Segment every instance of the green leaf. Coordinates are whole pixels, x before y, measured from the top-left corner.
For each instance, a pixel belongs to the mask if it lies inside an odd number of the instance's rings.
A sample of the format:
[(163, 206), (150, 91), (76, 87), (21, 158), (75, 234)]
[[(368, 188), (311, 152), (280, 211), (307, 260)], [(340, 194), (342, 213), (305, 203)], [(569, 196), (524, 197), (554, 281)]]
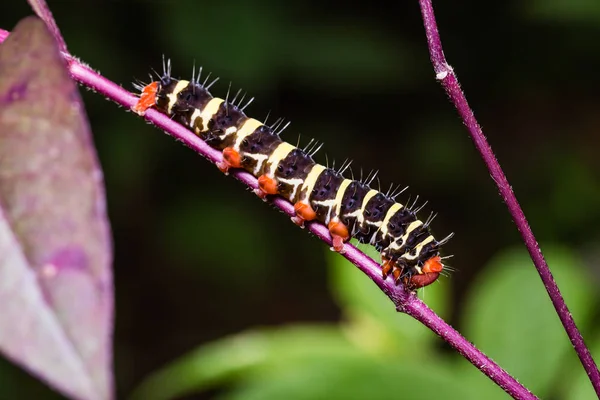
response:
[[(464, 329), (467, 338), (532, 391), (542, 397), (546, 397), (551, 394), (555, 379), (559, 379), (558, 371), (566, 357), (574, 357), (573, 350), (553, 307), (528, 254), (522, 249), (505, 251), (498, 255), (491, 261), (477, 281), (466, 303)], [(551, 270), (576, 321), (580, 327), (585, 326), (589, 321), (593, 287), (586, 277), (581, 262), (567, 250), (557, 246), (544, 246), (545, 251)]]
[[(334, 252), (328, 252), (330, 279), (332, 291), (343, 311), (353, 323), (351, 326), (356, 343), (363, 346), (368, 345), (388, 353), (391, 349), (401, 353), (409, 354), (416, 351), (420, 353), (426, 348), (438, 340), (436, 335), (411, 317), (397, 312), (393, 303), (373, 282), (352, 264)], [(442, 276), (440, 281), (419, 291), (420, 297), (437, 313), (442, 316), (448, 312), (446, 308), (449, 286)], [(380, 257), (376, 250), (371, 246), (361, 245), (360, 248), (377, 261)], [(377, 341), (373, 341), (373, 337), (379, 337)]]
[(342, 399), (347, 400), (382, 399), (429, 399), (440, 398), (440, 394), (449, 399), (480, 399), (480, 395), (463, 383), (458, 375), (444, 363), (406, 362), (399, 363), (393, 360), (363, 357), (347, 354), (334, 357), (314, 359), (299, 359), (292, 363), (277, 366), (250, 377), (234, 391), (221, 396), (221, 399), (234, 400), (280, 400)]
[(265, 368), (267, 364), (276, 365), (293, 364), (297, 358), (317, 359), (342, 356), (357, 353), (353, 345), (347, 340), (338, 328), (326, 326), (297, 326), (283, 329), (250, 331), (205, 345), (175, 361), (148, 377), (132, 395), (132, 399), (157, 400), (174, 398), (181, 395), (220, 385), (261, 368)]

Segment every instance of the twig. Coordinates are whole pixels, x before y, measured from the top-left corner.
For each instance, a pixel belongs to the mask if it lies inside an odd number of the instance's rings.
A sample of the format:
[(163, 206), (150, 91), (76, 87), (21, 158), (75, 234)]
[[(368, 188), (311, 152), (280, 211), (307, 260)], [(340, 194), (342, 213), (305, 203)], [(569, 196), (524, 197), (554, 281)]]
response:
[(523, 239), (536, 268), (549, 295), (559, 317), (585, 369), (597, 395), (600, 396), (600, 373), (578, 329), (544, 258), (532, 231), (505, 175), (502, 170), (473, 113), (459, 84), (456, 76), (452, 68), (447, 62), (444, 55), (431, 0), (419, 0), (427, 38), (430, 55), (436, 76), (458, 111), (487, 167)]
[(47, 27), (51, 32), (57, 43), (58, 48), (61, 53), (68, 54), (68, 50), (65, 41), (47, 4), (45, 0), (28, 0), (28, 2), (33, 9), (40, 18), (45, 22)]

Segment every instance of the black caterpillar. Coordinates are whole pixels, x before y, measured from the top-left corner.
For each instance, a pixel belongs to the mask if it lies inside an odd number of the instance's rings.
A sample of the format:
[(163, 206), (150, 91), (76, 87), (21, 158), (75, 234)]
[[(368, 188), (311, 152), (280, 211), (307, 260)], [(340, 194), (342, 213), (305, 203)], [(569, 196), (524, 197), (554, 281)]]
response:
[(349, 164), (339, 170), (327, 168), (315, 162), (312, 157), (316, 151), (314, 146), (310, 150), (298, 148), (282, 140), (279, 135), (283, 129), (279, 129), (281, 120), (270, 126), (245, 115), (244, 110), (251, 100), (242, 108), (235, 98), (231, 101), (213, 97), (208, 90), (216, 80), (207, 85), (208, 79), (201, 83), (199, 76), (189, 81), (172, 78), (170, 62), (168, 62), (160, 79), (144, 86), (136, 85), (141, 92), (140, 99), (132, 110), (141, 115), (149, 108), (153, 107), (191, 129), (212, 147), (223, 151), (223, 161), (217, 165), (225, 173), (231, 168), (243, 168), (258, 178), (259, 188), (255, 192), (262, 198), (271, 195), (279, 195), (293, 203), (296, 216), (291, 219), (301, 227), (305, 221), (317, 220), (327, 226), (332, 236), (333, 250), (343, 252), (344, 243), (353, 236), (363, 243), (371, 243), (382, 255), (382, 274), (384, 279), (391, 273), (396, 283), (402, 281), (409, 289), (416, 289), (430, 284), (436, 280), (444, 268), (439, 252), (440, 246), (447, 242), (452, 235), (438, 241), (428, 232), (432, 217), (424, 223), (417, 218), (414, 208), (395, 202), (396, 195), (384, 194), (369, 187), (371, 179), (367, 178), (368, 182), (344, 178), (342, 174)]

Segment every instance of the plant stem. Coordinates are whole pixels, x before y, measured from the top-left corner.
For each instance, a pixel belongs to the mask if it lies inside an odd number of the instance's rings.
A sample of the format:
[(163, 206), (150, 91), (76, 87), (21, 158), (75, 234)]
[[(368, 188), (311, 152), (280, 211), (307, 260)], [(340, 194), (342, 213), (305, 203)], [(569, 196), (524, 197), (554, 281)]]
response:
[(47, 4), (45, 0), (28, 0), (28, 2), (37, 15), (46, 23), (46, 27), (50, 30), (57, 43), (58, 50), (64, 54), (68, 54), (68, 50), (65, 41)]
[(510, 185), (480, 127), (461, 89), (456, 76), (452, 68), (447, 62), (444, 55), (431, 0), (419, 0), (431, 59), (437, 78), (452, 101), (467, 128), (476, 147), (484, 161), (519, 231), (558, 315), (585, 369), (597, 395), (600, 396), (600, 373), (578, 329), (546, 262), (524, 214), (514, 194)]

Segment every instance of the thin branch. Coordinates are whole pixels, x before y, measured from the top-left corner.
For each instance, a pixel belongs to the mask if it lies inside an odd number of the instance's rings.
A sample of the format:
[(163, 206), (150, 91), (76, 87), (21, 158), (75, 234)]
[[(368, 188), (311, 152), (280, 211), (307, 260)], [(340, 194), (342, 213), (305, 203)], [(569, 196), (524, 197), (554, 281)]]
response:
[(36, 13), (46, 24), (46, 25), (51, 32), (57, 43), (58, 48), (61, 53), (68, 54), (68, 50), (64, 39), (61, 33), (45, 0), (28, 0), (30, 5)]
[(484, 161), (516, 225), (560, 319), (585, 369), (597, 395), (600, 396), (600, 373), (578, 329), (546, 262), (523, 212), (514, 194), (510, 185), (480, 127), (461, 89), (456, 76), (452, 68), (447, 62), (444, 55), (431, 0), (419, 0), (427, 38), (430, 56), (437, 78), (452, 101), (467, 128), (476, 147)]
[[(413, 293), (409, 292), (400, 284), (395, 284), (392, 278), (383, 280), (379, 264), (352, 245), (346, 244), (344, 256), (371, 279), (392, 301), (398, 311), (412, 316), (437, 334), (515, 399), (538, 399), (527, 389), (462, 336), (430, 309)], [(66, 56), (70, 73), (76, 81), (124, 107), (129, 110), (137, 101), (137, 97), (116, 84), (100, 75), (74, 58)], [(221, 152), (209, 146), (191, 131), (158, 111), (151, 109), (145, 113), (145, 119), (215, 164), (223, 159)], [(318, 222), (306, 223), (309, 231), (331, 246), (331, 239), (328, 228)], [(258, 187), (257, 179), (246, 171), (236, 170), (230, 174), (254, 190)], [(290, 217), (295, 215), (293, 205), (279, 196), (270, 202)], [(0, 43), (9, 33), (0, 29)]]

